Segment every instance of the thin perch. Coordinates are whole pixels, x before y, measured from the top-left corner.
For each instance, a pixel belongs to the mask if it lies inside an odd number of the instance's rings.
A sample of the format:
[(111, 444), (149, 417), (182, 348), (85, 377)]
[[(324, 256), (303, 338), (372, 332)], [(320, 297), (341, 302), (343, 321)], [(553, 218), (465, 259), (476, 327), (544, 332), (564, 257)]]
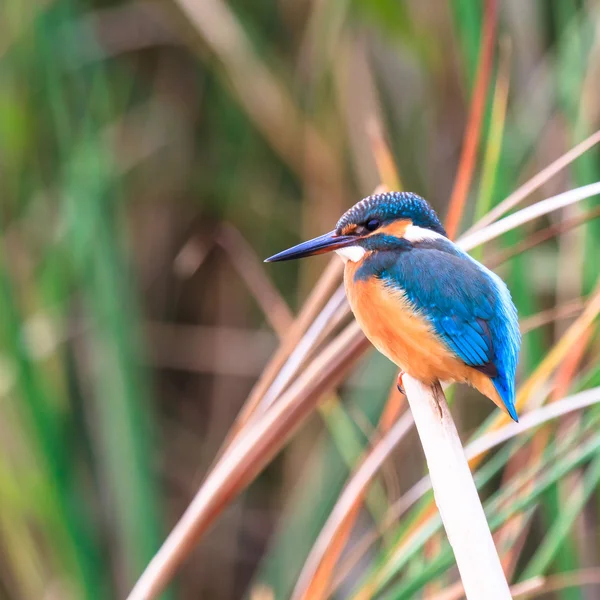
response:
[(403, 384), (426, 457), (435, 498), (447, 536), (453, 550), (467, 600), (506, 600), (512, 597), (464, 452), (462, 445), (443, 392), (439, 384), (429, 387), (405, 374), (403, 378)]

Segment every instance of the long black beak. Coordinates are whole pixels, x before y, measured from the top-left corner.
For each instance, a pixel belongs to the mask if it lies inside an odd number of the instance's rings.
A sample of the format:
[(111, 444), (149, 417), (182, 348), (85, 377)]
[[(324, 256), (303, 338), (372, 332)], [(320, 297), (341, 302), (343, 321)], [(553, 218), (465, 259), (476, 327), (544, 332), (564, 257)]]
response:
[(356, 244), (357, 238), (354, 236), (337, 235), (335, 230), (328, 233), (283, 251), (265, 260), (266, 263), (296, 259), (329, 252), (341, 248)]

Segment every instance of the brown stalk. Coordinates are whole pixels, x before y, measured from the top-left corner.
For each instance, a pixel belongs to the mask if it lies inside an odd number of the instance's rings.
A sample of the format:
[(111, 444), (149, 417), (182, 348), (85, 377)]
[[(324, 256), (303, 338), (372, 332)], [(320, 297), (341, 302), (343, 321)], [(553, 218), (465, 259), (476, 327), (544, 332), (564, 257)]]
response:
[[(368, 40), (364, 35), (346, 32), (341, 39), (336, 60), (337, 64), (332, 74), (335, 82), (338, 103), (343, 117), (349, 148), (351, 152), (352, 168), (356, 175), (359, 190), (366, 195), (379, 182), (389, 183), (387, 179), (383, 179), (377, 158), (370, 143), (368, 129), (365, 125), (365, 115), (372, 115), (377, 121), (381, 121), (381, 107), (377, 88), (369, 61)], [(395, 168), (392, 160), (391, 166)]]
[(533, 233), (513, 246), (505, 250), (500, 251), (493, 255), (484, 262), (491, 270), (507, 261), (544, 242), (554, 238), (574, 228), (600, 217), (600, 207), (595, 207), (575, 217), (570, 218)]
[(517, 205), (547, 182), (558, 173), (565, 168), (580, 156), (600, 142), (600, 129), (568, 151), (542, 170), (512, 193), (503, 201), (495, 207), (481, 219), (466, 231), (463, 235), (468, 235), (491, 224)]
[(520, 332), (524, 334), (543, 326), (561, 320), (570, 318), (578, 315), (585, 307), (586, 298), (580, 298), (568, 302), (560, 306), (553, 307), (550, 309), (542, 311), (524, 319), (520, 323)]
[(294, 321), (294, 316), (286, 303), (283, 299), (262, 267), (262, 263), (251, 246), (233, 225), (225, 223), (221, 227), (216, 236), (216, 243), (223, 248), (228, 255), (231, 262), (260, 306), (263, 313), (279, 337), (283, 338)]
[[(587, 586), (600, 584), (600, 569), (596, 568), (590, 568), (571, 572), (558, 574), (544, 577), (536, 577), (521, 583), (513, 588), (513, 598), (519, 598), (530, 599), (568, 588), (579, 586)], [(521, 586), (526, 589), (515, 589)]]
[(402, 185), (396, 164), (384, 134), (380, 119), (378, 117), (372, 116), (367, 122), (367, 131), (370, 142), (372, 153), (375, 158), (376, 163), (382, 185), (389, 190), (398, 191), (402, 190)]
[[(532, 592), (541, 590), (546, 578), (540, 577), (535, 577), (533, 579), (518, 583), (510, 587), (510, 591), (513, 598), (530, 597), (535, 597), (530, 595)], [(427, 598), (427, 600), (461, 600), (464, 596), (464, 589), (461, 581), (458, 581), (447, 588), (435, 595)]]
[(449, 203), (449, 208), (446, 220), (446, 228), (448, 235), (451, 239), (455, 238), (459, 227), (474, 172), (486, 103), (486, 99), (491, 77), (497, 20), (497, 0), (486, 0), (480, 52), (475, 84), (464, 137), (463, 144), (458, 170)]

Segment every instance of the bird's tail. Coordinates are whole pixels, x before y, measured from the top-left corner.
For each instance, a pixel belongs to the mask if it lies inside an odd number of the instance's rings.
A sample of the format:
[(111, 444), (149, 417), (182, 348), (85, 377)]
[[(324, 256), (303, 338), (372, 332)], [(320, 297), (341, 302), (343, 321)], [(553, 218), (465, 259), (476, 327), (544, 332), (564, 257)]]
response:
[(515, 405), (515, 392), (514, 381), (509, 380), (505, 377), (499, 375), (491, 380), (508, 414), (516, 422), (518, 422), (518, 417)]

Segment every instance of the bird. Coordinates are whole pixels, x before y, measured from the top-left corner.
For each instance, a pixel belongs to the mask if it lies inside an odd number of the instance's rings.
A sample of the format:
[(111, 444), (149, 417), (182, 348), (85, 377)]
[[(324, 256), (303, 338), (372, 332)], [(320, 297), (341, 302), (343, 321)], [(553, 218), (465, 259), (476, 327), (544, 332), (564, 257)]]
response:
[(518, 423), (515, 401), (515, 377), (521, 341), (517, 313), (509, 291), (502, 279), (461, 249), (449, 239), (435, 211), (424, 198), (410, 192), (385, 192), (364, 198), (344, 213), (332, 231), (283, 251), (269, 258), (264, 262), (286, 261), (334, 251), (344, 260), (344, 286), (351, 309), (363, 332), (376, 349), (400, 368), (399, 389), (403, 372), (427, 385), (455, 382), (469, 384), (490, 399)]

